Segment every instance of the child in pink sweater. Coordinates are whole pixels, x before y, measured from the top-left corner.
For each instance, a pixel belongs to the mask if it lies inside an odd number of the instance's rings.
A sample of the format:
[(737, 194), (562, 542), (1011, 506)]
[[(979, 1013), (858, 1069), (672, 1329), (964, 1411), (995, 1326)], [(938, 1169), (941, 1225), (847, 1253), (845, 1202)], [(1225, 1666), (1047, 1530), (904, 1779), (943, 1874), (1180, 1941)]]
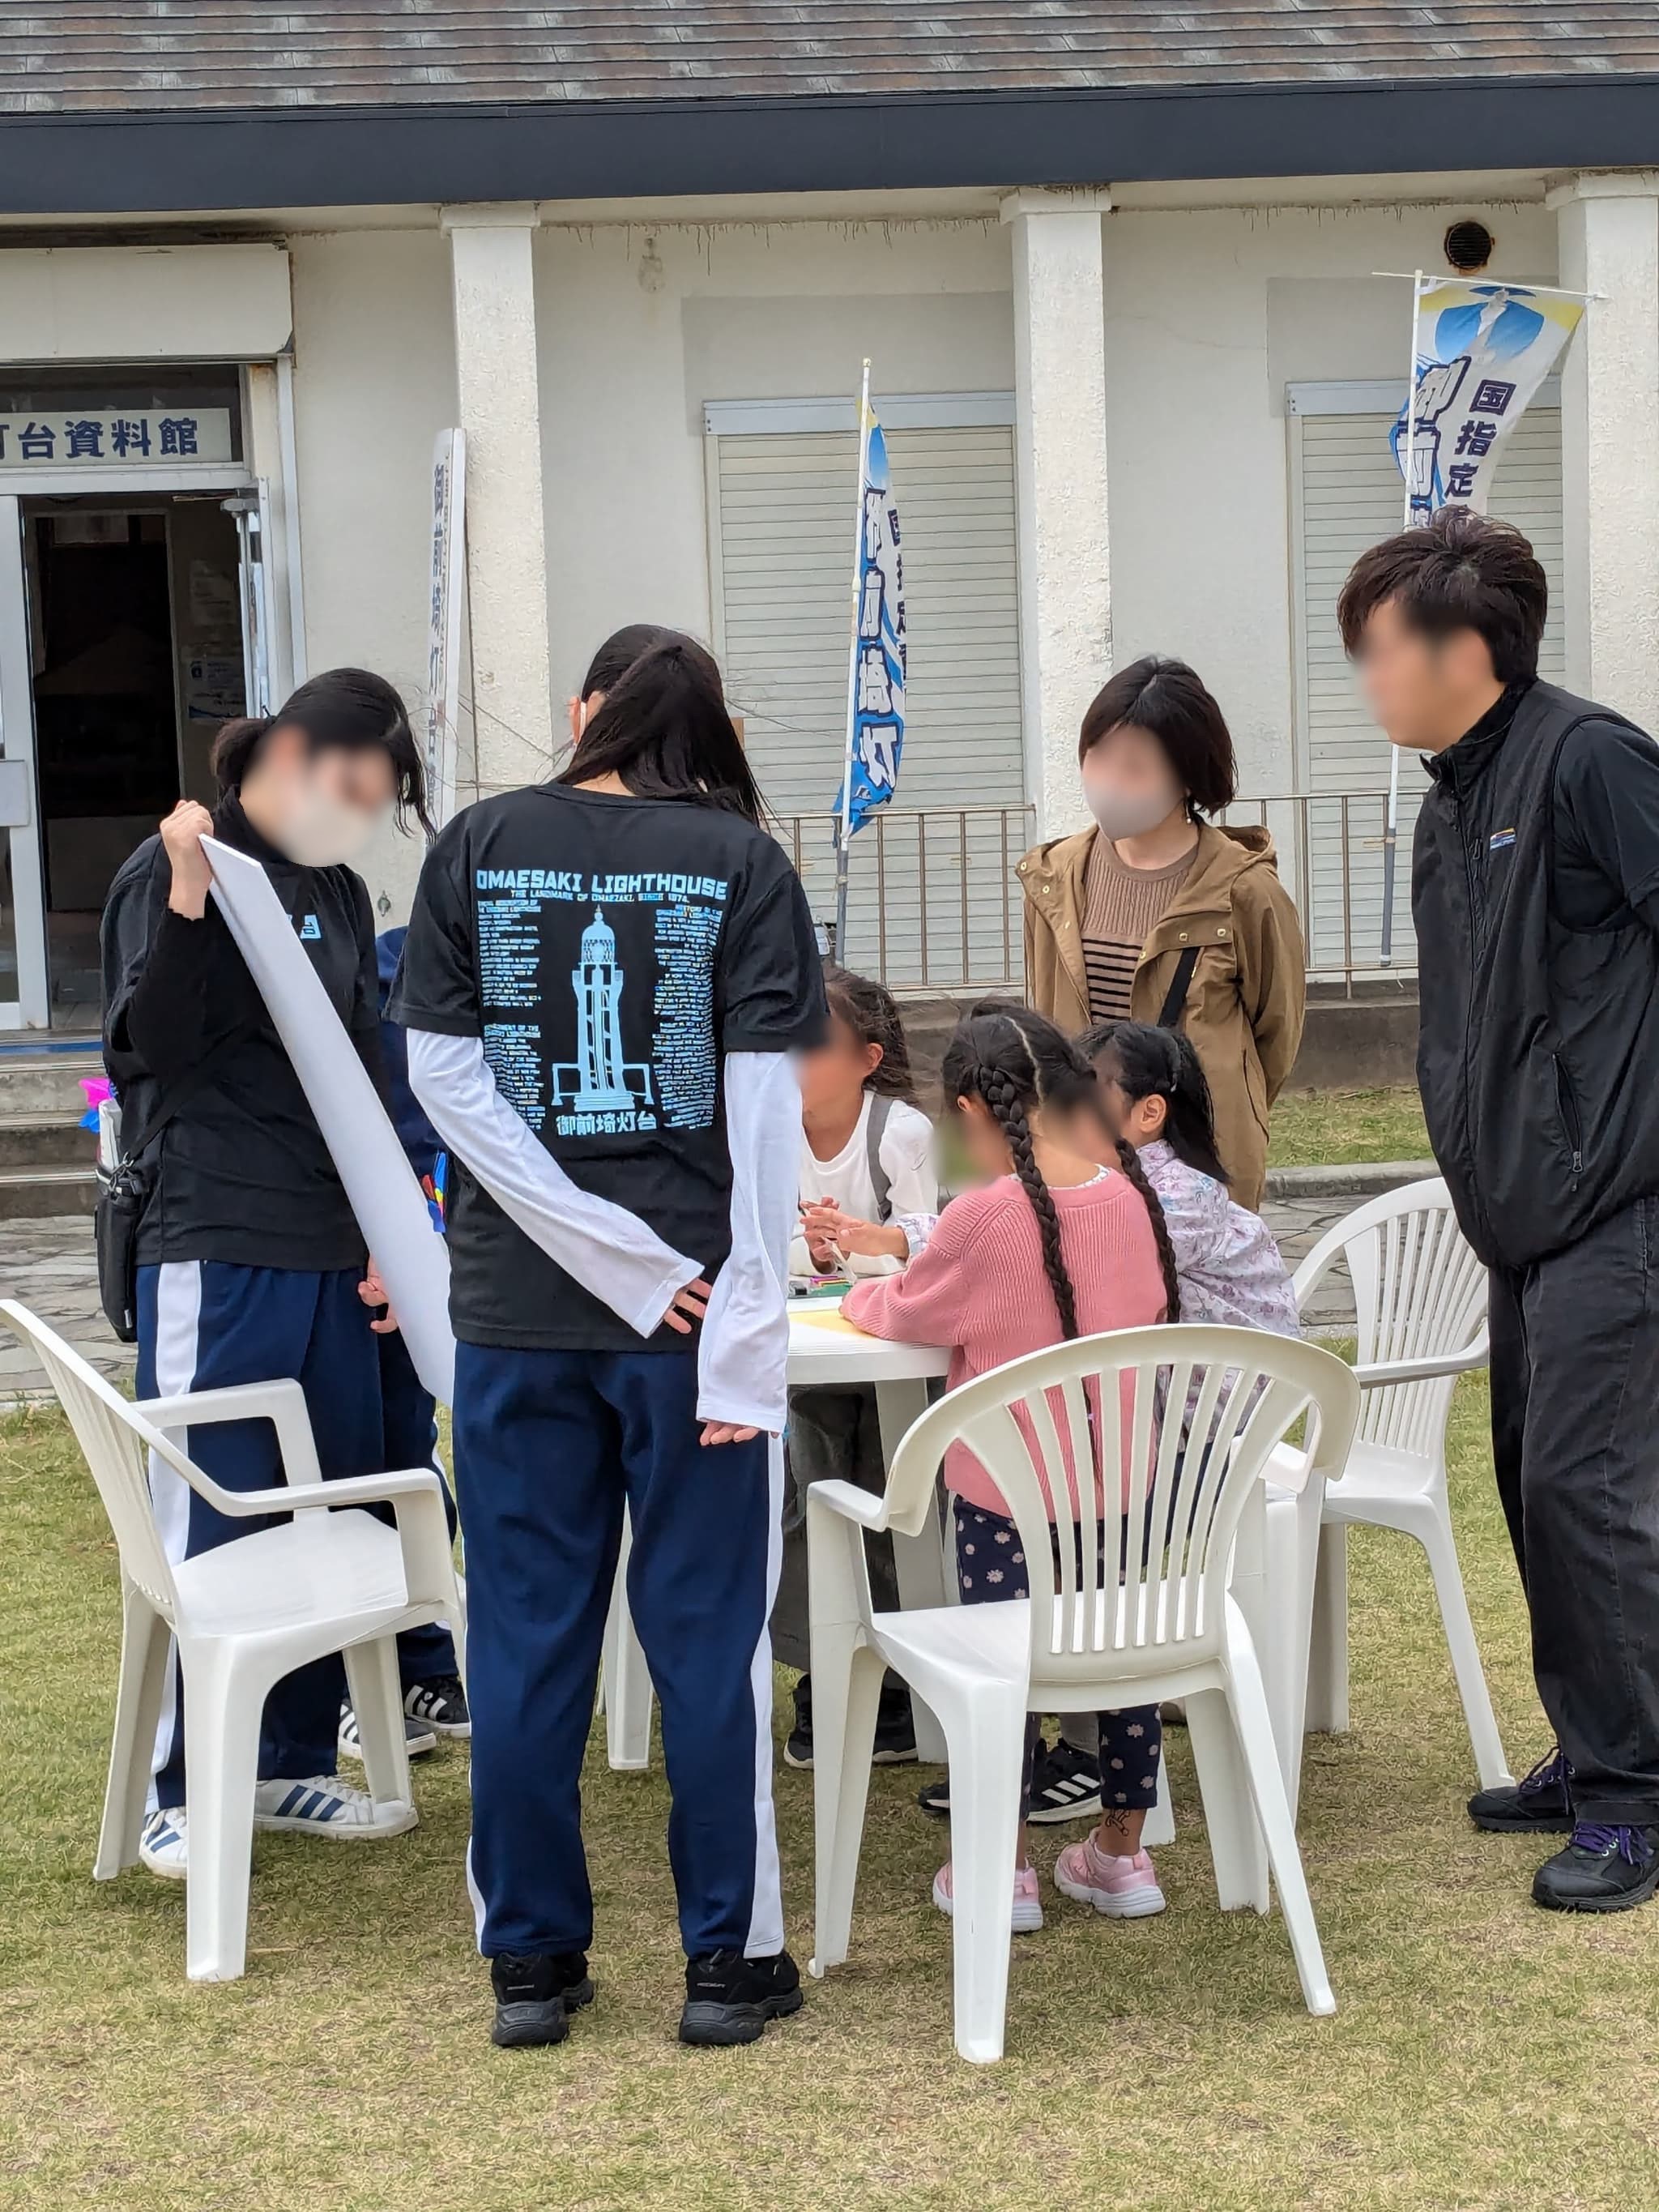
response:
[[(873, 1335), (951, 1346), (951, 1388), (1030, 1352), (1085, 1335), (1179, 1317), (1178, 1288), (1162, 1210), (1127, 1145), (1114, 1171), (1078, 1150), (1068, 1128), (1084, 1108), (1099, 1115), (1094, 1073), (1055, 1027), (1024, 1006), (979, 1010), (959, 1026), (945, 1056), (943, 1083), (973, 1160), (991, 1179), (986, 1187), (954, 1200), (904, 1273), (855, 1285), (842, 1303), (845, 1316)], [(1100, 1716), (1103, 1815), (1095, 1832), (1061, 1852), (1054, 1876), (1060, 1890), (1116, 1917), (1162, 1911), (1164, 1901), (1139, 1836), (1155, 1794), (1161, 1738), (1155, 1706)], [(1017, 1526), (984, 1466), (959, 1443), (946, 1451), (944, 1473), (953, 1502), (957, 1565), (963, 1604), (1029, 1597), (1029, 1583)], [(1042, 1927), (1041, 1896), (1022, 1835), (1011, 1919), (1017, 1933)], [(949, 1863), (934, 1880), (933, 1900), (948, 1914), (954, 1902)], [(1022, 1818), (1028, 1808), (1035, 1717), (1029, 1731)]]

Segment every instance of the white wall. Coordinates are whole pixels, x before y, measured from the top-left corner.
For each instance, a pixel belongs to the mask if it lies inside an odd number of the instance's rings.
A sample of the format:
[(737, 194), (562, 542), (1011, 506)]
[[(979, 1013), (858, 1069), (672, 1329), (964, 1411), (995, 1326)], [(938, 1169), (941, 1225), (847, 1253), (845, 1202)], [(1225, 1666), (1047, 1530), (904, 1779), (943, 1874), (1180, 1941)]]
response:
[(702, 404), (706, 398), (856, 394), (863, 355), (872, 355), (876, 392), (1012, 389), (1011, 262), (1007, 236), (994, 221), (886, 226), (815, 223), (766, 227), (544, 228), (536, 244), (553, 678), (562, 694), (577, 686), (594, 646), (625, 621), (660, 620), (707, 636), (709, 615)]
[[(455, 375), (448, 243), (435, 229), (304, 234), (291, 239), (295, 343), (295, 441), (309, 672), (345, 664), (370, 666), (397, 685), (416, 719), (425, 701), (431, 451), (435, 433), (455, 421)], [(393, 913), (379, 920), (404, 919), (422, 854), (420, 839), (387, 838), (364, 868), (373, 894), (391, 898)]]
[(1479, 215), (1498, 240), (1492, 275), (1554, 280), (1555, 222), (1541, 204), (1484, 206), (1474, 201), (1418, 208), (1118, 210), (1103, 218), (1114, 653), (1119, 665), (1151, 649), (1188, 658), (1209, 682), (1231, 722), (1246, 791), (1293, 788), (1285, 383), (1328, 378), (1406, 380), (1409, 287), (1370, 279), (1372, 270), (1445, 270), (1441, 241), (1455, 216)]

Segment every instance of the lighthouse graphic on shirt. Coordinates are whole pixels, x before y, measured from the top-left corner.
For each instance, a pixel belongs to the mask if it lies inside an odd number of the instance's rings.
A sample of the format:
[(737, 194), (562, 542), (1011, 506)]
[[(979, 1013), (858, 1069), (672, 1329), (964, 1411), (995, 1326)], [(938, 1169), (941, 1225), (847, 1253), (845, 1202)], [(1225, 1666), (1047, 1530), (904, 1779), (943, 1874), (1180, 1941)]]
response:
[(616, 938), (598, 907), (582, 936), (579, 966), (570, 973), (576, 1007), (577, 1060), (551, 1066), (552, 1103), (578, 1114), (632, 1114), (653, 1099), (650, 1065), (625, 1060), (621, 1032), (620, 1006), (626, 977), (617, 960)]

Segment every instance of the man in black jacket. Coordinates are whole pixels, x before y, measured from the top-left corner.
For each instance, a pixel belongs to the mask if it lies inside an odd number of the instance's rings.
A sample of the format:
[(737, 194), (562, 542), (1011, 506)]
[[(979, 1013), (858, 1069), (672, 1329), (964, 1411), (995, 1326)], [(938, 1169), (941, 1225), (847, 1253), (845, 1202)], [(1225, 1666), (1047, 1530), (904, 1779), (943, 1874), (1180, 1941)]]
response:
[(1570, 1842), (1537, 1871), (1533, 1898), (1554, 1910), (1619, 1911), (1659, 1890), (1659, 746), (1621, 717), (1537, 679), (1547, 580), (1528, 543), (1512, 527), (1454, 507), (1370, 550), (1356, 565), (1340, 599), (1338, 620), (1378, 720), (1393, 742), (1423, 754), (1431, 785), (1418, 817), (1412, 878), (1421, 994), (1419, 1074), (1431, 1139), (1465, 1233), (1491, 1272), (1492, 1431), (1497, 1475), (1530, 1611), (1535, 1679), (1558, 1747), (1517, 1786), (1479, 1793), (1469, 1811), (1483, 1828), (1569, 1831)]

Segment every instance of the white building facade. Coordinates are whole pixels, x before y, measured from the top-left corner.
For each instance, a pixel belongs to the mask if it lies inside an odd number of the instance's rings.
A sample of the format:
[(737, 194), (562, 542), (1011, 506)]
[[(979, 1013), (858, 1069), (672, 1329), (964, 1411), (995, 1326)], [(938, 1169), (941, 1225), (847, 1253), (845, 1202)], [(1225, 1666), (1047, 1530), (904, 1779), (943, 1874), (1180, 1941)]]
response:
[[(112, 870), (181, 789), (205, 796), (216, 721), (349, 661), (377, 668), (424, 709), (431, 569), (430, 460), (446, 428), (465, 431), (468, 647), (459, 793), (544, 775), (566, 738), (564, 702), (611, 629), (641, 619), (707, 637), (817, 911), (832, 910), (830, 818), (844, 722), (855, 395), (867, 354), (903, 527), (911, 659), (899, 800), (859, 842), (847, 957), (908, 988), (962, 992), (1018, 978), (1012, 861), (1036, 837), (1078, 827), (1076, 727), (1112, 667), (1150, 650), (1191, 659), (1217, 693), (1235, 732), (1249, 817), (1279, 833), (1316, 974), (1362, 974), (1373, 963), (1387, 749), (1360, 710), (1333, 622), (1342, 574), (1363, 547), (1398, 526), (1400, 484), (1386, 431), (1404, 394), (1410, 287), (1376, 270), (1449, 272), (1449, 234), (1486, 234), (1481, 273), (1595, 295), (1560, 374), (1546, 387), (1504, 453), (1492, 503), (1532, 536), (1552, 584), (1546, 671), (1659, 729), (1659, 99), (1597, 105), (1589, 80), (1518, 106), (1495, 84), (1490, 124), (1437, 143), (1539, 148), (1535, 166), (1203, 174), (1230, 123), (1200, 84), (1176, 145), (1116, 165), (1072, 94), (1021, 93), (1018, 144), (958, 115), (917, 182), (918, 154), (873, 156), (866, 112), (834, 141), (821, 102), (774, 100), (771, 150), (747, 156), (730, 110), (654, 118), (668, 151), (635, 166), (659, 189), (572, 192), (566, 124), (526, 158), (505, 123), (463, 137), (428, 166), (463, 190), (416, 202), (360, 112), (271, 125), (303, 144), (208, 173), (170, 112), (81, 122), (83, 147), (102, 130), (156, 156), (89, 205), (107, 166), (40, 158), (65, 114), (0, 120), (0, 1024), (85, 1026), (94, 989), (90, 933)], [(371, 888), (388, 921), (405, 912), (419, 848), (394, 841), (374, 858)], [(1346, 110), (1343, 157), (1358, 161), (1382, 135)], [(1285, 150), (1318, 149), (1264, 113), (1249, 126)]]

